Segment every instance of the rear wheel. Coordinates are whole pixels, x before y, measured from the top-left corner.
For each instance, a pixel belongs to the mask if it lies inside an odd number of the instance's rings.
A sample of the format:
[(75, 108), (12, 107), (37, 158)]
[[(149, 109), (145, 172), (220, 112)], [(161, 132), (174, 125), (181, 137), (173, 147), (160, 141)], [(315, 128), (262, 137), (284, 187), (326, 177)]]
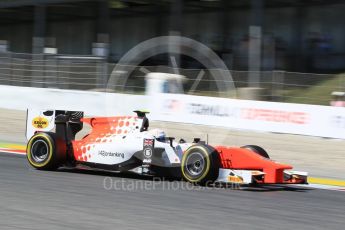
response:
[(193, 183), (204, 185), (210, 182), (214, 182), (218, 177), (220, 164), (219, 161), (219, 156), (217, 152), (212, 148), (208, 146), (200, 145), (195, 145), (187, 149), (182, 158), (181, 169), (183, 178), (187, 181)]
[(256, 153), (265, 158), (270, 159), (269, 155), (268, 154), (262, 147), (254, 145), (247, 145), (245, 146), (240, 147), (246, 149), (247, 149)]
[(65, 159), (65, 153), (60, 151), (57, 147), (57, 141), (55, 137), (54, 133), (38, 133), (33, 136), (29, 141), (27, 145), (27, 158), (31, 166), (37, 169), (44, 170), (54, 170), (58, 168)]

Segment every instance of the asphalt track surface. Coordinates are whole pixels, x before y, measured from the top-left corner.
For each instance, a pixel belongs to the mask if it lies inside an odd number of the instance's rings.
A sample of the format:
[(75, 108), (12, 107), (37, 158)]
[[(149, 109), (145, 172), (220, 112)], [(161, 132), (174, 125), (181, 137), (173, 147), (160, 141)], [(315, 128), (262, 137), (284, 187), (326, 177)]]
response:
[(228, 188), (212, 188), (192, 187), (184, 182), (172, 181), (158, 182), (146, 177), (140, 177), (129, 174), (121, 174), (80, 170), (63, 170), (52, 172), (34, 170), (28, 165), (24, 156), (0, 153), (0, 229), (85, 229), (160, 229), (232, 229), (345, 229), (345, 192), (313, 189), (302, 189), (287, 187), (276, 187), (269, 189), (258, 188), (235, 190)]

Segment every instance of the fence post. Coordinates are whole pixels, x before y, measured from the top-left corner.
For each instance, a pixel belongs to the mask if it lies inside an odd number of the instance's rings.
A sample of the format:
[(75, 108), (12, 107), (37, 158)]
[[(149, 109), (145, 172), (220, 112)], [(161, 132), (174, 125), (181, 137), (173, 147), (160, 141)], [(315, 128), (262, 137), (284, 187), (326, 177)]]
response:
[(46, 55), (45, 70), (45, 82), (47, 87), (50, 88), (58, 88), (57, 79), (57, 60), (55, 55), (48, 55), (50, 54)]
[[(44, 81), (43, 77), (44, 69), (44, 59), (43, 50), (45, 42), (45, 38), (46, 16), (46, 7), (43, 5), (36, 5), (34, 9), (34, 28), (32, 42), (32, 49), (33, 53), (31, 75), (32, 76), (31, 85), (33, 87), (44, 87)], [(36, 78), (36, 81), (33, 80)]]
[(261, 27), (257, 26), (250, 26), (250, 30), (249, 32), (250, 36), (249, 49), (249, 57), (248, 61), (249, 67), (249, 74), (248, 83), (249, 87), (260, 87), (260, 81), (261, 75), (260, 77), (261, 63)]
[(107, 59), (105, 58), (103, 58), (96, 62), (97, 77), (96, 80), (96, 87), (94, 88), (98, 89), (101, 88), (105, 89), (107, 84), (108, 74)]
[(284, 88), (284, 84), (283, 86), (284, 81), (284, 77), (285, 71), (277, 70), (273, 70), (272, 77), (272, 90), (271, 94), (272, 98), (272, 101), (281, 101), (283, 100), (282, 96), (282, 92)]

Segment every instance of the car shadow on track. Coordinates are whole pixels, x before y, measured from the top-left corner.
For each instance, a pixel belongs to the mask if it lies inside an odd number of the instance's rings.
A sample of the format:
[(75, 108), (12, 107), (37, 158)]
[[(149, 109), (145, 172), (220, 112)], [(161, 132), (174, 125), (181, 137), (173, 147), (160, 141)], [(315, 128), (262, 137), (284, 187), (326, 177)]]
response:
[(306, 192), (312, 190), (316, 190), (313, 188), (301, 187), (294, 185), (296, 186), (290, 185), (262, 185), (258, 186), (248, 186), (244, 187), (243, 185), (242, 189), (243, 191), (252, 192), (269, 192), (280, 191), (299, 192)]
[[(143, 180), (150, 181), (155, 181), (159, 180), (165, 182), (174, 182), (189, 183), (176, 178), (156, 177), (149, 175), (140, 175), (133, 172), (116, 172), (100, 170), (83, 169), (71, 168), (61, 168), (57, 171), (61, 172), (92, 175), (95, 176), (109, 177), (123, 179)], [(220, 189), (237, 190), (249, 192), (274, 192), (278, 191), (295, 192), (306, 192), (315, 189), (311, 188), (303, 187), (288, 185), (261, 185), (251, 186), (234, 184), (218, 183), (213, 183), (205, 186), (210, 189), (214, 188), (215, 189)], [(192, 185), (196, 188), (201, 186), (199, 185)]]
[(140, 175), (133, 172), (115, 172), (102, 170), (94, 169), (88, 169), (68, 168), (61, 168), (56, 171), (62, 172), (75, 173), (80, 174), (84, 174), (97, 176), (101, 176), (119, 178), (129, 179), (148, 180), (152, 180), (153, 178), (153, 176), (149, 175)]

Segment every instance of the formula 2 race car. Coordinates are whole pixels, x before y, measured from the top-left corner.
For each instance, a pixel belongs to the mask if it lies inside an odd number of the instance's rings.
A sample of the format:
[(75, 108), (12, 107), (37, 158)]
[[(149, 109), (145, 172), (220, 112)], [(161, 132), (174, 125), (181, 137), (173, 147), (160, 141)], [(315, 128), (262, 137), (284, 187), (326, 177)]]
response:
[[(149, 122), (145, 111), (135, 111), (137, 116), (94, 117), (84, 118), (83, 112), (55, 110), (42, 111), (28, 110), (27, 117), (27, 160), (34, 168), (42, 170), (54, 170), (62, 166), (76, 167), (81, 166), (120, 172), (131, 171), (140, 174), (160, 176), (170, 176), (176, 178), (182, 178), (189, 182), (204, 185), (210, 182), (218, 182), (248, 184), (307, 184), (307, 173), (303, 172), (289, 171), (293, 167), (271, 160), (265, 150), (255, 145), (249, 145), (241, 147), (212, 146), (196, 137), (190, 144), (182, 139), (177, 142), (171, 137), (167, 137), (162, 130), (155, 129), (149, 130)], [(93, 129), (80, 140), (75, 140), (75, 136), (83, 127), (83, 123), (89, 124)]]

